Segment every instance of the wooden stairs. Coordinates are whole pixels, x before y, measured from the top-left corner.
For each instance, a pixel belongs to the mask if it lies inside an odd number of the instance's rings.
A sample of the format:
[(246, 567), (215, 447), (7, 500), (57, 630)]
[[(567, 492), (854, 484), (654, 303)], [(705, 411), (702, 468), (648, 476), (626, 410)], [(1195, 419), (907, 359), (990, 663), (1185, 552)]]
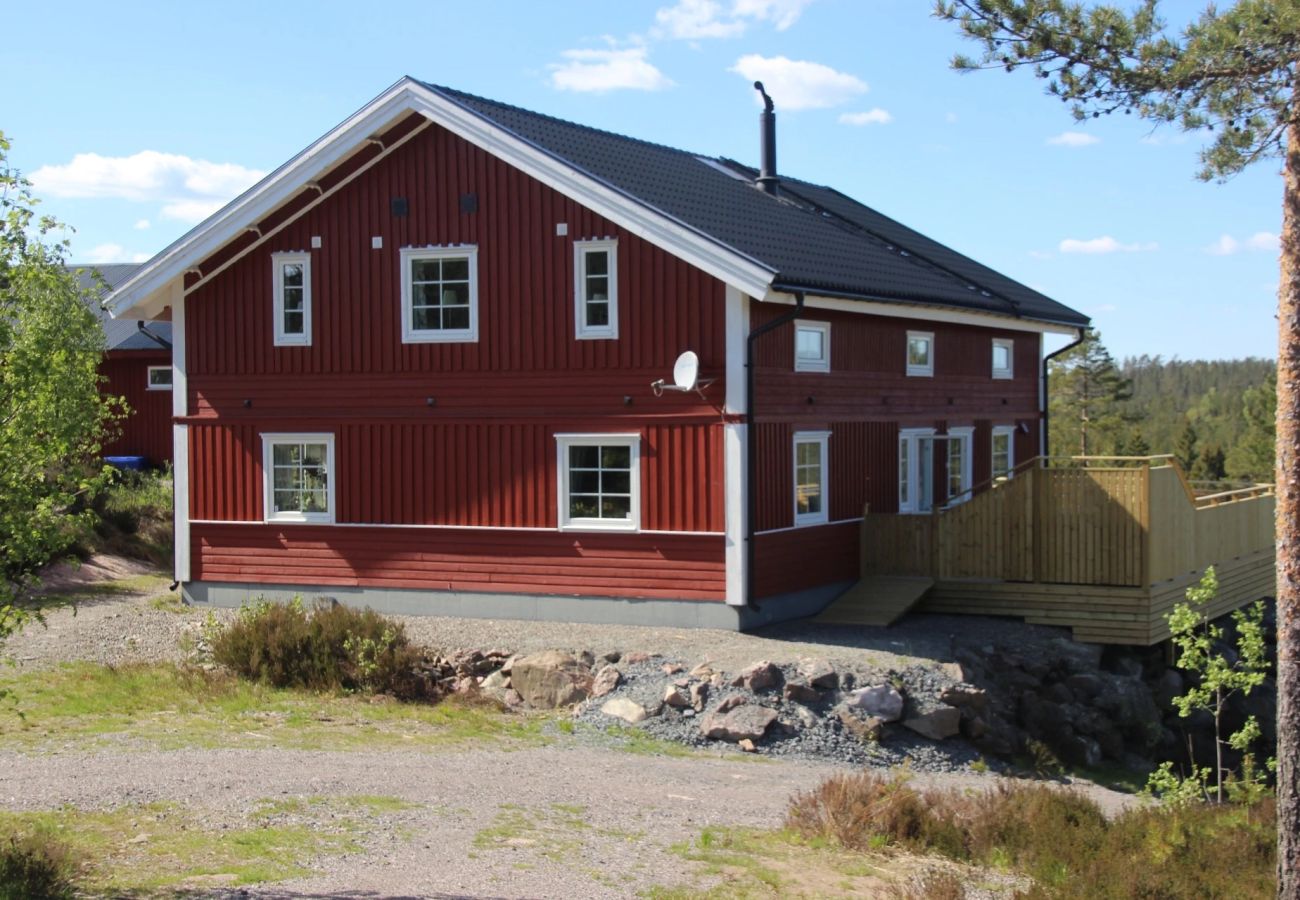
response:
[(915, 606), (934, 585), (935, 580), (929, 577), (915, 576), (869, 575), (858, 581), (813, 620), (820, 623), (869, 626), (887, 626), (892, 624)]

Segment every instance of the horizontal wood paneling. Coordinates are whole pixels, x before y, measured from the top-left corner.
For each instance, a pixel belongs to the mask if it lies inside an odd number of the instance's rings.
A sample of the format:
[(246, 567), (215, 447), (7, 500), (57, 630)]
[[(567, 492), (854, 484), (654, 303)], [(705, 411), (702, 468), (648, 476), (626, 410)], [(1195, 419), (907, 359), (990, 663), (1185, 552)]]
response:
[(197, 580), (272, 585), (329, 585), (613, 597), (657, 599), (716, 600), (725, 599), (724, 549), (721, 537), (699, 536), (487, 532), (424, 529), (205, 524), (192, 526), (194, 576)]
[(858, 577), (858, 539), (860, 524), (855, 522), (835, 525), (816, 526), (754, 536), (754, 591), (758, 599), (845, 581), (855, 581)]
[(160, 348), (156, 351), (111, 351), (106, 353), (99, 373), (106, 379), (101, 385), (101, 393), (125, 398), (131, 413), (118, 423), (119, 435), (104, 446), (103, 455), (141, 455), (158, 465), (172, 461), (172, 394), (171, 390), (153, 391), (147, 390), (149, 366), (171, 365), (170, 353)]

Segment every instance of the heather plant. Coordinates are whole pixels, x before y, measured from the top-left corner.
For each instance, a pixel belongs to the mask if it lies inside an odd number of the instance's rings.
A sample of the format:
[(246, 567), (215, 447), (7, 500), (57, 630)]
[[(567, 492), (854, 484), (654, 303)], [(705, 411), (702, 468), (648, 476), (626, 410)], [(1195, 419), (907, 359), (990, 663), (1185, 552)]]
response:
[(75, 879), (76, 867), (70, 852), (65, 846), (42, 833), (12, 835), (0, 842), (0, 900), (69, 900), (78, 895)]

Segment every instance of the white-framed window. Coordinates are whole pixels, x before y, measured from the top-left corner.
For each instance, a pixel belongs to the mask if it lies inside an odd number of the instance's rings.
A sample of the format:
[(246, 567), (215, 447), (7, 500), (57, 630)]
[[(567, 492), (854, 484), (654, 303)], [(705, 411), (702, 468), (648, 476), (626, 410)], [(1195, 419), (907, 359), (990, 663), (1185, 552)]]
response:
[(970, 498), (968, 492), (972, 486), (972, 444), (973, 428), (969, 427), (948, 428), (947, 453), (947, 496), (950, 503), (961, 503)]
[(830, 372), (830, 323), (810, 321), (795, 320), (795, 371), (808, 372)]
[(995, 338), (992, 341), (992, 353), (991, 360), (993, 379), (1009, 379), (1013, 378), (1014, 358), (1014, 340)]
[(332, 523), (335, 519), (335, 474), (334, 435), (329, 433), (264, 433), (263, 439), (264, 519), (269, 522)]
[(933, 376), (934, 370), (934, 334), (931, 332), (907, 331), (906, 363), (906, 375), (911, 376)]
[(273, 286), (273, 312), (274, 344), (278, 346), (295, 346), (310, 345), (312, 329), (311, 322), (311, 310), (312, 302), (310, 254), (305, 252), (272, 254)]
[(153, 365), (147, 367), (147, 391), (170, 391), (173, 387), (173, 375), (171, 366)]
[(401, 268), (402, 339), (404, 343), (437, 342), (476, 342), (478, 338), (478, 304), (477, 247), (472, 245), (447, 247), (403, 248), (399, 252)]
[(557, 439), (558, 491), (559, 504), (558, 519), (560, 530), (610, 530), (635, 531), (640, 528), (639, 434), (558, 434)]
[(795, 432), (793, 440), (794, 525), (799, 526), (821, 524), (829, 521), (829, 492), (828, 443), (830, 432)]
[(991, 477), (995, 479), (1012, 477), (1015, 464), (1014, 453), (1014, 444), (1015, 426), (996, 426), (992, 429), (991, 446)]
[(934, 428), (929, 428), (899, 429), (899, 513), (927, 513), (933, 508), (934, 488)]
[(575, 241), (574, 248), (576, 339), (616, 339), (618, 335), (618, 300), (617, 239)]

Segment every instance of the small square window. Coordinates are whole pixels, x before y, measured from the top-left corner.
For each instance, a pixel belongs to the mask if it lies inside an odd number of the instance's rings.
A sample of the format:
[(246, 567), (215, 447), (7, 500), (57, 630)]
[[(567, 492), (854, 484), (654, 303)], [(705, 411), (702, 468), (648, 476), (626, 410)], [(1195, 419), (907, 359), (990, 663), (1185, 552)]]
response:
[(173, 375), (171, 366), (149, 366), (147, 372), (147, 390), (154, 391), (164, 391), (173, 389)]
[(795, 371), (830, 372), (830, 323), (805, 321), (795, 321)]
[(577, 339), (616, 339), (618, 335), (618, 297), (617, 240), (575, 241), (575, 318)]
[(1013, 377), (1014, 340), (1010, 339), (992, 339), (992, 378), (997, 379), (1009, 379)]
[(400, 251), (402, 292), (402, 339), (404, 343), (437, 342), (476, 342), (478, 338), (477, 249), (471, 245), (441, 248), (404, 248)]
[(557, 435), (558, 490), (559, 502), (558, 519), (561, 530), (616, 530), (635, 531), (640, 527), (639, 508), (640, 483), (639, 474), (639, 435)]
[(910, 376), (932, 376), (934, 371), (933, 359), (934, 345), (934, 333), (908, 331), (907, 336), (907, 347), (906, 374)]
[(294, 346), (311, 345), (311, 258), (309, 253), (277, 253), (272, 255), (273, 283), (274, 344), (278, 346)]
[(263, 434), (264, 519), (270, 522), (329, 523), (334, 522), (334, 438), (332, 434)]
[(797, 432), (794, 436), (793, 450), (794, 456), (794, 522), (796, 526), (823, 524), (829, 520), (828, 501), (828, 465), (827, 452), (829, 432)]

